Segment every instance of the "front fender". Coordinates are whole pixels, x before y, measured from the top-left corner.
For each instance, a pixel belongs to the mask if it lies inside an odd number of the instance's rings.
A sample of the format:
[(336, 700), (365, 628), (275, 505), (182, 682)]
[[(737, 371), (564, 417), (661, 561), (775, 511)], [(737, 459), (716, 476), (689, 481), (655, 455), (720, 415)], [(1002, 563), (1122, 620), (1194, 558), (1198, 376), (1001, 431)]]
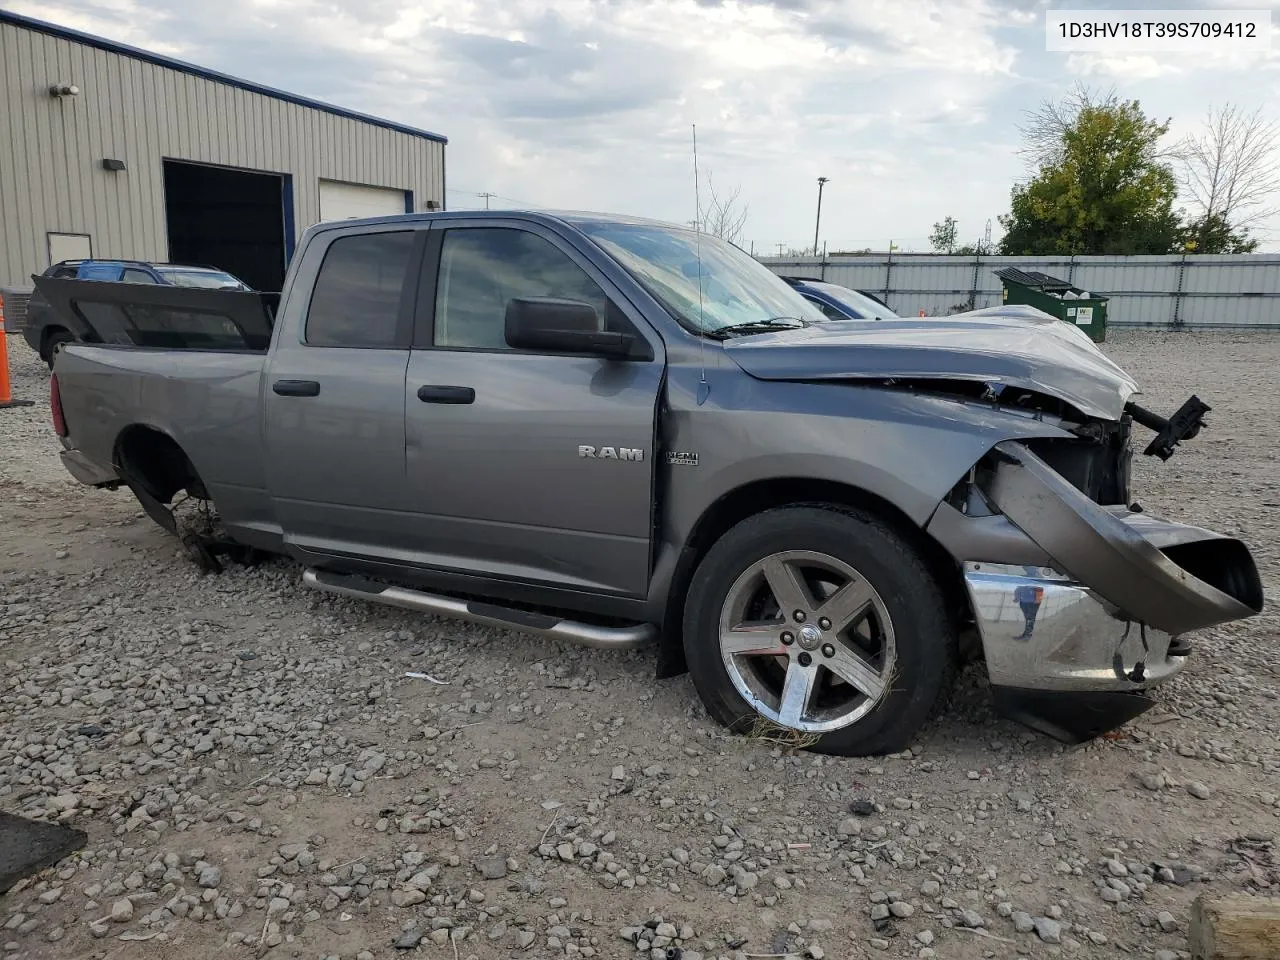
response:
[(697, 367), (674, 367), (669, 373), (666, 401), (659, 427), (658, 491), (662, 508), (649, 601), (655, 609), (663, 609), (697, 525), (716, 505), (738, 490), (763, 481), (821, 481), (858, 489), (886, 501), (917, 526), (924, 526), (948, 492), (987, 451), (1004, 440), (1072, 436), (1053, 422), (970, 402), (861, 384), (760, 381), (726, 365), (716, 369), (708, 392)]
[(922, 527), (947, 493), (985, 452), (1004, 440), (1072, 436), (1054, 422), (975, 403), (915, 392), (843, 383), (764, 382), (722, 369), (704, 403), (698, 405), (696, 371), (682, 371), (671, 376), (661, 447), (666, 451), (696, 454), (697, 463), (659, 463), (667, 491), (666, 534), (682, 542), (706, 508), (735, 489), (757, 481), (793, 477), (834, 482), (860, 488), (889, 502)]

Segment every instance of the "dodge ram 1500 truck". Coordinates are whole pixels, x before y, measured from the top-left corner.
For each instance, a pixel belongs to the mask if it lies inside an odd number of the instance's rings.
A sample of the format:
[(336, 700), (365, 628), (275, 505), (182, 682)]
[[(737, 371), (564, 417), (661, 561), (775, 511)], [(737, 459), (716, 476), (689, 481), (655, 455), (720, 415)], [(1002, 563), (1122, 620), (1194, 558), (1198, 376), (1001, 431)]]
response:
[(169, 504), (181, 492), (213, 502), (229, 541), (297, 559), (305, 585), (319, 590), (606, 648), (655, 644), (660, 678), (688, 671), (710, 714), (733, 729), (782, 729), (821, 752), (867, 754), (901, 749), (946, 692), (964, 636), (979, 639), (997, 709), (1062, 739), (1082, 740), (1125, 722), (1151, 705), (1150, 690), (1186, 666), (1191, 631), (1255, 615), (1264, 602), (1254, 559), (1242, 541), (1144, 514), (1128, 491), (1133, 424), (1156, 432), (1146, 452), (1165, 457), (1200, 428), (1207, 407), (1194, 397), (1167, 421), (1136, 404), (1137, 384), (1074, 327), (1026, 307), (992, 308), (936, 320), (832, 321), (734, 245), (682, 228), (630, 218), (577, 214), (449, 212), (322, 224), (306, 232), (274, 313), (254, 294), (35, 278), (44, 295), (95, 342), (68, 345), (57, 358), (50, 393), (67, 469), (87, 485), (127, 485), (160, 524), (176, 528)]

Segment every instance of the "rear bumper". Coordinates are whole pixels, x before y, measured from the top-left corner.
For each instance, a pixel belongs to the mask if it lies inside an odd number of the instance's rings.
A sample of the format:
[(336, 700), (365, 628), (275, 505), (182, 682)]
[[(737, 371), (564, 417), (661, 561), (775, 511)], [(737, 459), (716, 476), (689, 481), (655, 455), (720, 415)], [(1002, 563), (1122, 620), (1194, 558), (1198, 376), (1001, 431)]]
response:
[(1137, 715), (1152, 704), (1146, 692), (1186, 666), (1188, 646), (1175, 640), (1184, 633), (1253, 616), (1263, 608), (1262, 588), (1254, 561), (1244, 543), (1200, 528), (1168, 522), (1123, 508), (1098, 506), (1021, 444), (1010, 442), (995, 447), (995, 469), (982, 471), (977, 485), (990, 512), (969, 517), (944, 503), (928, 528), (961, 564), (997, 704), (1001, 711), (1055, 736), (1070, 740), (1092, 737)]
[(92, 486), (100, 486), (110, 483), (120, 483), (120, 478), (113, 468), (101, 465), (90, 459), (76, 449), (64, 449), (60, 454), (63, 465), (74, 478), (81, 483)]

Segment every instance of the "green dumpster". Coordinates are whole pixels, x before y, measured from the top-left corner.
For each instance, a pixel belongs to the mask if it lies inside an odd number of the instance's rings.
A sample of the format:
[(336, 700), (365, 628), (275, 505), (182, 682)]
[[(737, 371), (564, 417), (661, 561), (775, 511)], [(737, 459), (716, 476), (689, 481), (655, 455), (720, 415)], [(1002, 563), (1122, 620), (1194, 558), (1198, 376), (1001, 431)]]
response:
[(1105, 341), (1108, 297), (1086, 291), (1071, 284), (1043, 273), (1008, 267), (993, 272), (1003, 281), (1003, 303), (1030, 305), (1057, 318), (1076, 325), (1095, 342)]

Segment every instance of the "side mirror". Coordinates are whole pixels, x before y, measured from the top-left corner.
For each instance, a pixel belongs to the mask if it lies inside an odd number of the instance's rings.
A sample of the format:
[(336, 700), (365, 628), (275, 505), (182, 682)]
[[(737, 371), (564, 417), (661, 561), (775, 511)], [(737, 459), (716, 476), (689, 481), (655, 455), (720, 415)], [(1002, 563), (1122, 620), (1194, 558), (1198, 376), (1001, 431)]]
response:
[(505, 341), (511, 348), (549, 353), (582, 354), (612, 359), (627, 359), (633, 355), (633, 345), (636, 339), (633, 335), (599, 330), (600, 318), (595, 308), (583, 301), (546, 297), (521, 297), (508, 300), (505, 315)]

